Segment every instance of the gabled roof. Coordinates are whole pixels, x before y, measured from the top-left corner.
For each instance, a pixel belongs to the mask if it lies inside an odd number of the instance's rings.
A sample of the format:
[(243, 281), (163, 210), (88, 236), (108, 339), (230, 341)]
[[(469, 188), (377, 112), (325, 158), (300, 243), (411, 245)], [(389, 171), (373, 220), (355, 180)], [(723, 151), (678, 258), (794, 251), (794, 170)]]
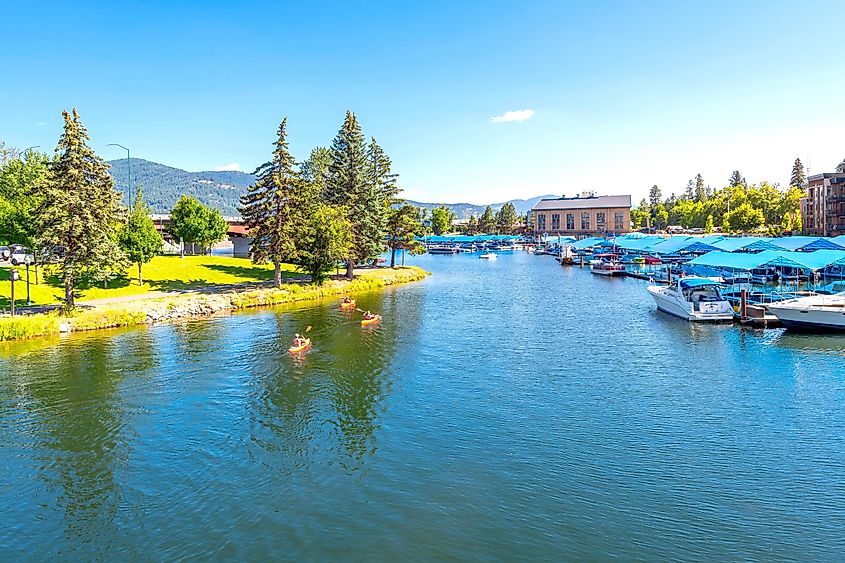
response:
[(568, 210), (598, 208), (631, 208), (631, 195), (615, 195), (613, 196), (601, 196), (560, 198), (546, 199), (541, 200), (531, 209), (535, 211), (550, 210)]
[(792, 236), (775, 239), (771, 241), (786, 250), (806, 250), (810, 251), (823, 249), (836, 250), (845, 250), (845, 242), (824, 237), (802, 236)]

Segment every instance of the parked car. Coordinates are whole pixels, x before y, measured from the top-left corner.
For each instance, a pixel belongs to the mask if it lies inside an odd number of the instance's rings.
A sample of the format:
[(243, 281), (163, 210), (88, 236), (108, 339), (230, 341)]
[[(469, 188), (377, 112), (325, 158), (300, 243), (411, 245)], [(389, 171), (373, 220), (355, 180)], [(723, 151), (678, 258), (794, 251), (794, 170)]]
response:
[(7, 246), (0, 246), (0, 260), (7, 260), (10, 258), (11, 254), (11, 249)]
[(28, 249), (19, 245), (15, 245), (16, 247), (13, 251), (11, 255), (11, 264), (15, 266), (23, 264), (30, 264), (34, 263), (34, 256), (30, 253)]

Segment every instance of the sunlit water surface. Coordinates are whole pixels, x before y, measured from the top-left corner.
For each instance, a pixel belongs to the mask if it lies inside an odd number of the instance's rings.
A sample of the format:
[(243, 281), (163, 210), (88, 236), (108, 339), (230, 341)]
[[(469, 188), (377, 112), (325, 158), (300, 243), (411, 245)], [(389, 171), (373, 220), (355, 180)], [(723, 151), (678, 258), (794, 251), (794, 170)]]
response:
[[(318, 560), (448, 559), (773, 559), (838, 560), (845, 554), (845, 339), (723, 326), (695, 326), (657, 312), (640, 281), (598, 278), (579, 268), (561, 268), (550, 258), (513, 253), (490, 262), (471, 256), (423, 256), (414, 261), (435, 274), (424, 282), (358, 298), (359, 306), (384, 313), (382, 325), (363, 331), (356, 316), (338, 312), (335, 303), (308, 309), (279, 308), (156, 327), (72, 335), (66, 339), (8, 344), (0, 347), (0, 558), (260, 559), (269, 557)], [(285, 354), (291, 337), (311, 324), (314, 349), (299, 362)]]

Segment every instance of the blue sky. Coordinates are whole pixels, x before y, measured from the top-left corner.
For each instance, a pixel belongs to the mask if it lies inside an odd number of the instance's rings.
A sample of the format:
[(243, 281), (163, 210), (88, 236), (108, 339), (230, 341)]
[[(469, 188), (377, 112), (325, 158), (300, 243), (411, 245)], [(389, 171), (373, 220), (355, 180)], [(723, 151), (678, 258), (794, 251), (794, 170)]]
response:
[[(109, 160), (123, 154), (106, 143), (126, 144), (135, 156), (190, 170), (214, 169), (235, 163), (248, 172), (269, 155), (278, 122), (287, 115), (292, 150), (300, 160), (316, 145), (329, 145), (348, 108), (357, 113), (367, 135), (376, 137), (389, 153), (408, 197), (430, 201), (485, 203), (549, 193), (573, 195), (585, 189), (607, 194), (631, 193), (638, 201), (653, 183), (678, 194), (698, 171), (714, 187), (723, 185), (734, 168), (753, 181), (787, 182), (794, 157), (810, 162), (812, 172), (830, 171), (845, 155), (845, 114), (841, 110), (845, 81), (841, 35), (834, 28), (845, 16), (842, 2), (382, 2), (145, 2), (14, 3), (4, 6), (0, 28), (5, 54), (0, 96), (0, 139), (19, 148), (37, 144), (52, 151), (60, 130), (60, 110), (77, 106), (92, 136), (92, 146)], [(510, 111), (523, 120), (493, 122)]]

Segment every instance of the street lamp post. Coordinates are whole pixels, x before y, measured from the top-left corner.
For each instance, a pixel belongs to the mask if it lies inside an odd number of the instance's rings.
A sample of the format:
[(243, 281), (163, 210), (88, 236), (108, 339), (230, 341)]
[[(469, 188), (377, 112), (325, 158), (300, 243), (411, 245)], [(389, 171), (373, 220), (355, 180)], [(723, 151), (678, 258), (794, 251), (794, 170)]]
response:
[(132, 199), (131, 176), (131, 168), (130, 153), (129, 149), (120, 144), (114, 143), (106, 145), (119, 147), (126, 150), (127, 154), (128, 178), (128, 205), (131, 209), (132, 203), (133, 205)]
[(26, 287), (27, 295), (26, 306), (29, 307), (31, 306), (30, 291), (30, 265), (32, 261), (31, 257), (27, 254), (25, 255), (26, 275)]
[(15, 315), (15, 283), (19, 278), (19, 273), (17, 269), (10, 269), (11, 293), (11, 316), (14, 317)]

